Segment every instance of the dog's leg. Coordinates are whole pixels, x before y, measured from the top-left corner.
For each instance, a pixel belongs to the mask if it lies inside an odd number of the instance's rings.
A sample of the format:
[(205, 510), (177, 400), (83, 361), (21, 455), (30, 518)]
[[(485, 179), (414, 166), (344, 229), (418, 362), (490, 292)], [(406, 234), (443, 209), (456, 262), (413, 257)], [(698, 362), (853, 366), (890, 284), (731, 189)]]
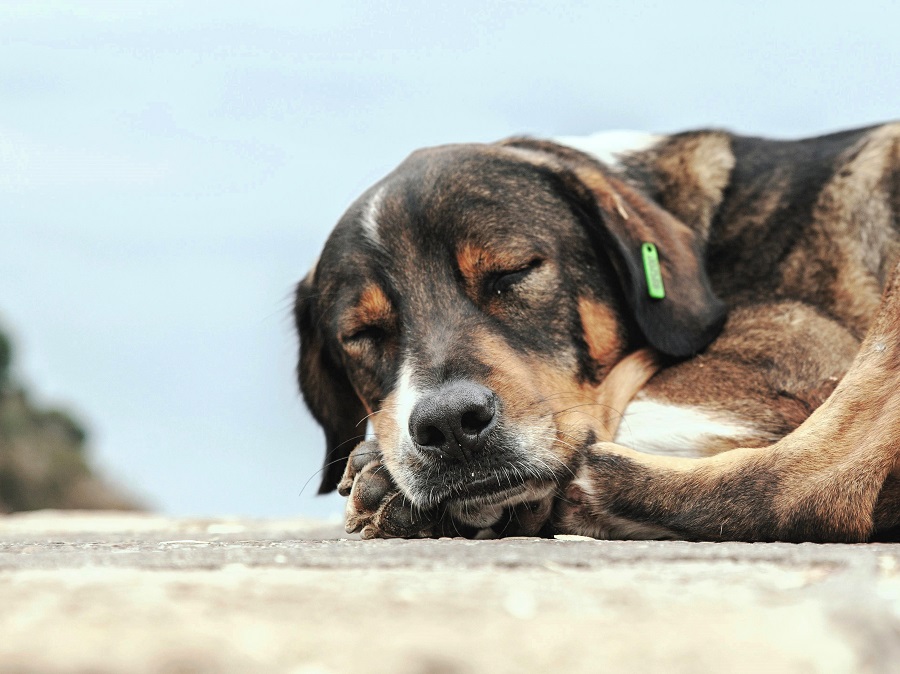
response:
[(556, 527), (564, 531), (624, 535), (635, 525), (650, 526), (661, 536), (714, 540), (865, 541), (879, 528), (896, 525), (900, 515), (900, 380), (900, 273), (895, 270), (876, 318), (851, 367), (831, 396), (795, 431), (769, 447), (736, 449), (703, 460), (652, 456), (607, 443), (596, 444), (556, 510)]

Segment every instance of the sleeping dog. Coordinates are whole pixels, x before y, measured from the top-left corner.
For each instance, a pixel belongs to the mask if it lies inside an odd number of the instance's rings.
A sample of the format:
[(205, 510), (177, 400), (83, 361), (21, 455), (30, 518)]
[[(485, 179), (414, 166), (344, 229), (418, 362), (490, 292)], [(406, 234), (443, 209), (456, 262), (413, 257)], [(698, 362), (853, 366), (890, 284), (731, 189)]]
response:
[(296, 289), (295, 318), (300, 338), (299, 381), (305, 400), (325, 432), (327, 447), (320, 493), (337, 489), (348, 497), (346, 529), (372, 536), (581, 534), (601, 538), (680, 538), (714, 540), (866, 540), (900, 522), (900, 292), (891, 281), (900, 250), (900, 122), (803, 140), (783, 142), (707, 130), (663, 136), (621, 133), (549, 140), (514, 138), (491, 144), (448, 145), (417, 151), (352, 205), (333, 230), (316, 265)]

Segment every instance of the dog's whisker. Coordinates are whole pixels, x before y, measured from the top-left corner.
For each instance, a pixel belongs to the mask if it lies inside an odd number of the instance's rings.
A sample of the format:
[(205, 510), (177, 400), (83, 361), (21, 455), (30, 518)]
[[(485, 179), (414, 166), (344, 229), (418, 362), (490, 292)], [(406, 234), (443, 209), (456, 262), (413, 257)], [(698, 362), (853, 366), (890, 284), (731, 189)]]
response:
[(363, 417), (360, 421), (355, 424), (355, 427), (357, 427), (364, 422), (366, 422), (371, 418), (383, 412), (385, 410), (382, 408), (373, 411)]
[[(583, 406), (575, 406), (565, 411), (568, 414), (576, 414), (590, 418), (594, 421), (606, 431), (608, 435), (613, 435), (613, 428), (610, 427), (610, 422), (615, 422), (615, 419), (611, 420), (599, 417), (597, 415), (583, 409), (577, 409)], [(627, 423), (624, 416), (620, 413), (616, 412), (619, 416), (616, 428), (623, 423)], [(552, 416), (557, 416), (557, 413)]]
[[(325, 462), (322, 467), (312, 473), (307, 479), (302, 486), (298, 496), (302, 496), (306, 488), (313, 479), (324, 472), (332, 466), (348, 460), (345, 456), (331, 461)], [(364, 456), (367, 455), (379, 455), (380, 453), (377, 449), (370, 452), (362, 452), (358, 454)]]
[[(563, 468), (571, 474), (574, 479), (575, 474), (567, 464), (558, 457), (551, 454), (547, 454), (546, 458), (554, 460)], [(545, 462), (544, 457), (532, 456), (531, 459), (536, 462), (544, 466), (550, 474), (555, 476), (553, 469)]]
[[(361, 434), (352, 437), (336, 445), (332, 448), (332, 452), (344, 448), (348, 444), (352, 442), (358, 443), (366, 439), (365, 434)], [(346, 460), (344, 459), (338, 459), (341, 460)]]
[(577, 450), (578, 446), (570, 442), (565, 441), (560, 439), (557, 435), (553, 434), (549, 434), (544, 436), (535, 436), (539, 439), (556, 443), (560, 444), (573, 450)]

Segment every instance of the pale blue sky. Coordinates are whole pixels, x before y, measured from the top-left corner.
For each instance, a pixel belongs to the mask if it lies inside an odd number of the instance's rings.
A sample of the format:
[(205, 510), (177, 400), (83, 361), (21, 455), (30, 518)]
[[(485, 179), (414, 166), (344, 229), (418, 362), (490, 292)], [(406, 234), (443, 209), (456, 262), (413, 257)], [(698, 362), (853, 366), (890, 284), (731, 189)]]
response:
[(315, 477), (303, 495), (300, 487), (320, 467), (321, 433), (299, 404), (293, 377), (295, 346), (289, 316), (291, 286), (310, 265), (333, 224), (354, 197), (419, 145), (495, 139), (515, 133), (578, 134), (613, 128), (667, 131), (714, 125), (752, 134), (798, 137), (900, 117), (900, 3), (884, 2), (256, 2), (0, 2), (0, 319), (19, 340), (20, 372), (46, 400), (68, 404), (90, 422), (94, 454), (106, 470), (169, 514), (321, 515), (341, 511), (340, 498), (314, 499)]

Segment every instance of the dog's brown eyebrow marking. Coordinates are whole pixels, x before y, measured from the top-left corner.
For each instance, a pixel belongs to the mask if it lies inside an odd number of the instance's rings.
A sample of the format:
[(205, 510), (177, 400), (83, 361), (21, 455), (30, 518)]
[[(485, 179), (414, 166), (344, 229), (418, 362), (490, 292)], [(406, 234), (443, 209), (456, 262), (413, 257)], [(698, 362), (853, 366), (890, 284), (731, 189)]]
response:
[(393, 315), (393, 306), (384, 291), (377, 284), (371, 283), (363, 288), (355, 305), (349, 315), (351, 324), (355, 327), (384, 324), (390, 321)]
[(467, 286), (471, 287), (475, 284), (486, 274), (494, 272), (513, 271), (527, 265), (535, 257), (532, 251), (521, 248), (510, 247), (503, 250), (492, 248), (471, 243), (464, 243), (457, 251), (457, 265), (466, 282)]

